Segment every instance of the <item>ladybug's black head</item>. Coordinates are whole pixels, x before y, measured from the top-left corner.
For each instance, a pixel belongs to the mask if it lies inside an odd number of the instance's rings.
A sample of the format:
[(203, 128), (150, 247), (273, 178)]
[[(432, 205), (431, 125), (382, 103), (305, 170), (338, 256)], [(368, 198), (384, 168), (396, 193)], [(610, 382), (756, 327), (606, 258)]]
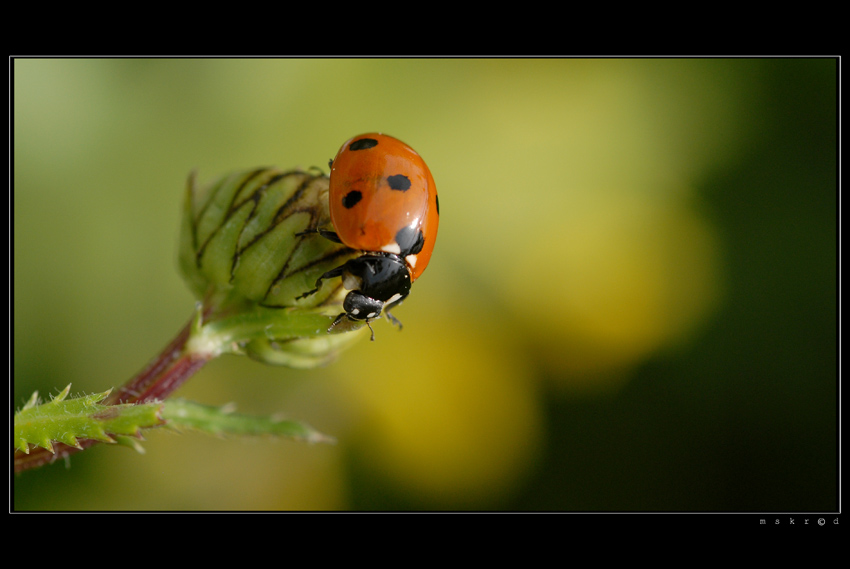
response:
[(340, 313), (334, 321), (328, 330), (332, 330), (342, 319), (347, 318), (353, 321), (365, 321), (371, 332), (371, 340), (374, 341), (375, 337), (370, 321), (380, 315), (385, 303), (365, 295), (359, 291), (351, 291), (346, 296), (343, 303), (344, 312)]
[(343, 308), (348, 317), (353, 320), (370, 320), (376, 318), (380, 315), (383, 308), (383, 302), (365, 295), (359, 291), (355, 290), (348, 293), (343, 302)]

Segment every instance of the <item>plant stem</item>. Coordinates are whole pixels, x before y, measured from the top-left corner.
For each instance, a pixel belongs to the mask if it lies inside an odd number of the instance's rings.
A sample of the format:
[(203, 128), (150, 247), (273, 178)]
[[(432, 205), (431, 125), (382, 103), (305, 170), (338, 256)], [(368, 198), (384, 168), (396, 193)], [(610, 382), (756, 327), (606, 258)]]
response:
[[(138, 403), (165, 399), (216, 355), (187, 351), (187, 344), (195, 324), (196, 316), (192, 317), (170, 344), (138, 374), (120, 388), (113, 391), (104, 403), (113, 405), (117, 404)], [(60, 443), (54, 443), (54, 454), (42, 447), (32, 448), (28, 454), (15, 450), (15, 471), (19, 472), (64, 458), (91, 446), (99, 442), (89, 439), (79, 441), (79, 448)]]
[(112, 392), (105, 400), (105, 404), (139, 403), (159, 399), (164, 399), (207, 362), (210, 358), (201, 354), (187, 353), (185, 348), (195, 320), (191, 319), (184, 327), (171, 343), (143, 370), (120, 388)]

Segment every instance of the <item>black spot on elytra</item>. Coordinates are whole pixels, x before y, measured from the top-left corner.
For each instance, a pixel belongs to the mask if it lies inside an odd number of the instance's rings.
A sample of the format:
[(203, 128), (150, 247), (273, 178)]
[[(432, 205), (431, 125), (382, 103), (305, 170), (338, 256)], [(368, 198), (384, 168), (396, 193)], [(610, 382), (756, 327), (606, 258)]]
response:
[(422, 249), (424, 245), (424, 236), (421, 230), (414, 229), (409, 226), (405, 226), (397, 232), (395, 239), (400, 248), (402, 257), (413, 254), (418, 254)]
[(438, 195), (435, 195), (436, 207), (437, 214), (439, 217), (439, 202)]
[(376, 139), (368, 138), (362, 138), (364, 139), (359, 139), (353, 142), (349, 145), (349, 150), (353, 151), (364, 150), (372, 148), (377, 146), (378, 142)]
[(404, 175), (400, 174), (396, 174), (388, 177), (387, 180), (389, 185), (392, 190), (407, 191), (411, 187), (411, 183), (408, 177)]
[(362, 193), (360, 191), (354, 190), (346, 194), (343, 198), (342, 205), (347, 209), (351, 208), (361, 201), (362, 197)]

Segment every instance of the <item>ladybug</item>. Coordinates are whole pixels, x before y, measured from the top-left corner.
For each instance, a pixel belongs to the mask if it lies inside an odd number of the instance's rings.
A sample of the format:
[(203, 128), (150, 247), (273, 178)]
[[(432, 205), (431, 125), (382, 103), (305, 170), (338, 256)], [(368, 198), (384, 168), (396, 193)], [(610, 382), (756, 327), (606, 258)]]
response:
[(344, 318), (356, 321), (365, 321), (374, 335), (370, 322), (384, 313), (400, 330), (403, 325), (389, 312), (408, 296), (412, 283), (423, 273), (432, 255), (438, 228), (439, 205), (436, 187), (431, 173), (421, 156), (409, 146), (396, 138), (380, 133), (369, 133), (353, 137), (345, 142), (330, 163), (329, 210), (334, 231), (314, 229), (304, 233), (316, 232), (363, 254), (324, 274), (316, 281), (316, 288), (300, 296), (305, 297), (317, 292), (323, 280), (342, 276), (343, 286), (350, 291), (342, 302), (344, 311), (331, 324), (329, 331)]

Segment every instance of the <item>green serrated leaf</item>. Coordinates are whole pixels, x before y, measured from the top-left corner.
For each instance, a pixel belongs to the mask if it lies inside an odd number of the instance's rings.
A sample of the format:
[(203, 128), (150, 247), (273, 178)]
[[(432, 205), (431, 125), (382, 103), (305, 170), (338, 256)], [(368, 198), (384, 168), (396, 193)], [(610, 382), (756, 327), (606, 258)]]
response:
[(272, 417), (261, 417), (235, 413), (232, 406), (215, 407), (178, 399), (165, 401), (162, 415), (170, 427), (178, 430), (189, 429), (217, 435), (268, 435), (292, 438), (313, 443), (320, 442), (334, 442), (333, 438), (319, 432), (304, 423)]
[(14, 417), (14, 446), (18, 450), (28, 454), (30, 445), (41, 447), (53, 452), (53, 442), (59, 442), (79, 448), (79, 440), (90, 439), (105, 442), (116, 442), (114, 436), (139, 437), (141, 429), (163, 425), (163, 420), (160, 415), (162, 403), (130, 405), (101, 405), (100, 401), (108, 396), (110, 391), (67, 399), (70, 389), (70, 384), (48, 403), (38, 404), (37, 391)]

